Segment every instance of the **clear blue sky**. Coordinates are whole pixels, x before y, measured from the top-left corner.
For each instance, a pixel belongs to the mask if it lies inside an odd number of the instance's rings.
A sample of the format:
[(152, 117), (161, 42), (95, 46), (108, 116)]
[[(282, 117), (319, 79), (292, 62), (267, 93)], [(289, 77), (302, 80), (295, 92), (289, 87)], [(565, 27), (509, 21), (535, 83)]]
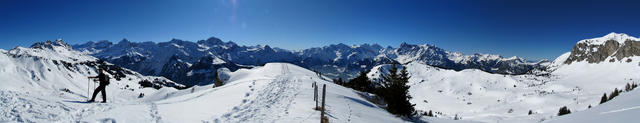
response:
[(0, 0), (0, 48), (9, 49), (18, 46), (28, 46), (37, 41), (54, 40), (60, 36), (72, 44), (83, 43), (88, 41), (105, 40), (116, 42), (124, 38), (135, 42), (148, 41), (164, 42), (174, 38), (194, 41), (214, 36), (226, 41), (233, 41), (243, 45), (265, 44), (286, 49), (301, 49), (339, 43), (351, 44), (372, 43), (396, 47), (403, 42), (414, 44), (431, 44), (452, 51), (458, 51), (466, 54), (477, 53), (485, 53), (500, 54), (507, 57), (514, 55), (530, 59), (552, 59), (565, 52), (569, 51), (578, 40), (606, 35), (611, 32), (619, 32), (638, 37), (640, 33), (640, 2), (628, 1), (602, 1), (510, 0), (500, 1), (480, 0), (466, 1), (448, 0), (444, 1), (412, 0), (232, 0), (180, 0), (171, 1), (149, 0), (116, 0), (112, 1), (76, 0), (45, 0), (41, 1), (23, 0)]

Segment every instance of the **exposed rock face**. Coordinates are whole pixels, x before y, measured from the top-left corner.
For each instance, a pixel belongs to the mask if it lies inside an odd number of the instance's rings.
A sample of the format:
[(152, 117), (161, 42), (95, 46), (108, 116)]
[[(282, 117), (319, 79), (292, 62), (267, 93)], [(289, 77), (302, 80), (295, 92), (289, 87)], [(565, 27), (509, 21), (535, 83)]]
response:
[(564, 63), (566, 64), (570, 64), (574, 62), (585, 61), (585, 60), (589, 63), (599, 63), (605, 61), (610, 57), (613, 58), (608, 60), (609, 62), (622, 61), (624, 58), (634, 56), (640, 56), (640, 42), (637, 38), (633, 37), (623, 34), (612, 33), (600, 38), (589, 39), (581, 41), (572, 48), (571, 54)]
[(633, 56), (640, 56), (640, 41), (635, 41), (627, 40), (626, 42), (625, 40), (625, 45), (624, 45), (617, 50), (619, 51), (615, 53), (617, 54), (613, 54), (616, 56), (617, 60), (623, 60), (621, 59), (626, 57)]

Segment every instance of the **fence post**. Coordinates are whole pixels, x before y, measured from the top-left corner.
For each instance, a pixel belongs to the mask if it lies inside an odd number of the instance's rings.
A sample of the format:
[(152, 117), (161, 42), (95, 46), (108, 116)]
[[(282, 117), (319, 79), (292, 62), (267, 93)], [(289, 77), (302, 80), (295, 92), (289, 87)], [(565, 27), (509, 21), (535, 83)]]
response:
[(321, 117), (320, 119), (321, 119), (321, 123), (323, 123), (322, 121), (323, 121), (325, 113), (325, 104), (326, 88), (326, 84), (324, 84), (323, 87), (322, 103), (321, 113)]
[(316, 83), (314, 81), (314, 95), (315, 107), (313, 108), (318, 108), (318, 100), (319, 102), (318, 97), (318, 87)]

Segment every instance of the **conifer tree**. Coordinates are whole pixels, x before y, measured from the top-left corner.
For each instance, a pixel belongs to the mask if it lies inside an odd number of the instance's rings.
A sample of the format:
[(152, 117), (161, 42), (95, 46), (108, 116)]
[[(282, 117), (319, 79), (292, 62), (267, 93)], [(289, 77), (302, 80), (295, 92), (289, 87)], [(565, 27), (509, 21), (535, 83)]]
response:
[(412, 104), (408, 101), (412, 98), (408, 93), (408, 89), (411, 87), (407, 85), (409, 78), (408, 72), (404, 66), (402, 70), (398, 73), (397, 67), (395, 63), (389, 71), (389, 74), (383, 77), (386, 87), (384, 88), (386, 93), (383, 97), (387, 103), (387, 110), (391, 113), (409, 117), (415, 113), (415, 109), (412, 107), (416, 104)]
[(532, 110), (529, 110), (528, 115), (532, 115), (533, 114)]
[(214, 75), (214, 83), (215, 87), (218, 87), (223, 85), (223, 83), (221, 79), (219, 78), (217, 70)]
[(616, 87), (614, 90), (610, 95), (608, 100), (611, 100), (615, 97), (619, 95), (619, 91)]
[(372, 92), (373, 90), (371, 85), (371, 81), (369, 79), (366, 74), (368, 72), (364, 71), (361, 71), (358, 77), (355, 78), (349, 81), (349, 83), (352, 83), (352, 88), (353, 88), (360, 91), (368, 92)]
[(570, 109), (568, 109), (565, 105), (564, 107), (560, 108), (558, 115), (558, 116), (567, 115), (565, 114), (570, 114), (571, 113)]
[(608, 100), (606, 93), (605, 92), (601, 99), (600, 104), (607, 102)]

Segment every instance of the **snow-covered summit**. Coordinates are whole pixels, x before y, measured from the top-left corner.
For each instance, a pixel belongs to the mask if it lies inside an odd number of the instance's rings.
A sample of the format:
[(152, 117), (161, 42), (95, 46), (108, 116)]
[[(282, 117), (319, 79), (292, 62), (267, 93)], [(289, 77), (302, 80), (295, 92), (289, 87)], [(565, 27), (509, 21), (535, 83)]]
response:
[(51, 48), (49, 49), (56, 47), (61, 47), (69, 49), (71, 49), (71, 46), (66, 43), (61, 39), (57, 39), (56, 41), (52, 41), (48, 40), (44, 42), (39, 42), (35, 43), (30, 46), (32, 48), (41, 48), (39, 49), (46, 48)]
[(602, 37), (595, 38), (582, 40), (577, 43), (584, 43), (592, 45), (601, 45), (605, 43), (610, 40), (616, 41), (620, 44), (624, 44), (624, 42), (628, 40), (635, 41), (640, 41), (640, 39), (632, 36), (630, 36), (624, 33), (618, 33), (612, 32)]
[(97, 59), (93, 57), (88, 55), (84, 55), (81, 53), (72, 49), (72, 47), (60, 39), (59, 39), (54, 42), (52, 41), (38, 42), (31, 45), (31, 48), (16, 47), (8, 51), (8, 55), (21, 56), (30, 56), (44, 59), (57, 60), (68, 61), (73, 63), (80, 62), (92, 61), (96, 61)]
[[(334, 78), (352, 78), (363, 70), (370, 69), (376, 65), (392, 63), (407, 63), (413, 61), (420, 61), (431, 65), (455, 70), (472, 69), (478, 69), (494, 73), (509, 74), (522, 74), (539, 65), (531, 64), (520, 58), (504, 58), (498, 55), (482, 54), (466, 55), (450, 52), (432, 45), (425, 44), (417, 45), (402, 43), (398, 48), (388, 47), (383, 47), (377, 44), (346, 45), (342, 43), (310, 48), (297, 51), (286, 50), (266, 45), (246, 46), (238, 45), (232, 42), (226, 42), (214, 37), (194, 42), (175, 39), (165, 42), (151, 43), (141, 43), (124, 40), (112, 46), (107, 43), (101, 45), (91, 42), (86, 44), (74, 45), (74, 49), (90, 54), (99, 58), (142, 73), (146, 75), (152, 75), (163, 76), (179, 82), (188, 83), (209, 83), (209, 79), (201, 82), (187, 82), (190, 74), (192, 70), (201, 68), (194, 68), (189, 64), (196, 64), (204, 57), (210, 57), (218, 60), (214, 62), (200, 62), (201, 63), (215, 63), (215, 67), (205, 70), (214, 73), (219, 67), (226, 67), (233, 71), (241, 66), (259, 66), (271, 62), (284, 62), (294, 64), (323, 73), (327, 76)], [(182, 62), (171, 61), (173, 56)], [(211, 65), (198, 64), (205, 66)], [(180, 68), (173, 66), (181, 66)]]
[(631, 62), (633, 61), (627, 58), (634, 56), (640, 56), (640, 39), (620, 33), (610, 33), (610, 34), (597, 38), (582, 40), (577, 43), (571, 50), (571, 54), (564, 63), (569, 64), (576, 62), (586, 61), (589, 63), (598, 63), (606, 61), (611, 62), (621, 61), (626, 62)]

